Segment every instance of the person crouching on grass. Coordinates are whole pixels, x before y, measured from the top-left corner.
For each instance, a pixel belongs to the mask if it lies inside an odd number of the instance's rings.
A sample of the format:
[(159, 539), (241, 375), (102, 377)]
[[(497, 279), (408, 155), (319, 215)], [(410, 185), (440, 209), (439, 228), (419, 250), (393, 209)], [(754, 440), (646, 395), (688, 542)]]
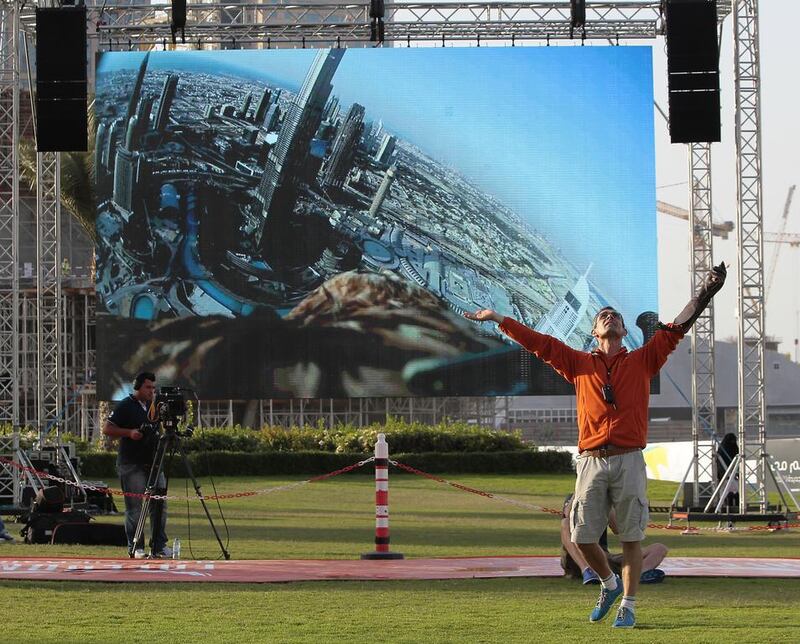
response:
[[(579, 434), (576, 488), (570, 515), (573, 540), (590, 566), (601, 578), (601, 593), (588, 620), (599, 623), (606, 616), (622, 594), (622, 601), (612, 626), (616, 628), (634, 628), (636, 600), (642, 565), (642, 542), (649, 516), (646, 471), (642, 450), (646, 445), (650, 379), (657, 374), (679, 342), (724, 284), (727, 269), (723, 263), (709, 272), (700, 290), (670, 325), (660, 324), (652, 338), (641, 348), (629, 353), (622, 343), (627, 331), (621, 314), (611, 307), (601, 308), (594, 317), (592, 332), (598, 346), (590, 353), (576, 350), (553, 337), (536, 332), (517, 321), (488, 309), (464, 314), (471, 321), (495, 321), (502, 332), (553, 368), (576, 388)], [(598, 542), (607, 525), (612, 507), (615, 511), (623, 553), (622, 580), (611, 571), (606, 556)]]
[[(561, 530), (561, 566), (568, 578), (581, 579), (584, 585), (595, 584), (600, 584), (600, 578), (591, 568), (584, 558), (580, 550), (572, 540), (572, 526), (570, 521), (573, 493), (565, 499), (562, 511)], [(668, 548), (662, 543), (652, 543), (642, 548), (642, 572), (640, 576), (640, 584), (662, 583), (665, 577), (665, 572), (658, 567), (668, 554)], [(615, 574), (620, 575), (623, 562), (623, 557), (621, 553), (611, 553), (608, 548), (607, 530), (602, 533), (598, 543), (603, 550), (610, 567)], [(612, 509), (609, 516), (609, 523), (608, 527), (615, 534), (619, 534), (614, 510)]]

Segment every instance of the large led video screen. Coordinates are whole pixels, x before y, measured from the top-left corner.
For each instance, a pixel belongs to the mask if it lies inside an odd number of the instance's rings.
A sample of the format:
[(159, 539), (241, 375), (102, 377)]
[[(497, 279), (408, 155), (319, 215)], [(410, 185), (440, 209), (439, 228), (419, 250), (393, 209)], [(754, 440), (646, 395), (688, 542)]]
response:
[(651, 50), (646, 47), (487, 47), (105, 53), (97, 60), (95, 162), (97, 199), (98, 393), (104, 399), (120, 398), (140, 370), (155, 371), (160, 383), (188, 386), (207, 399), (556, 394), (572, 390), (555, 373), (502, 335), (494, 324), (467, 321), (462, 313), (488, 307), (584, 350), (592, 347), (591, 318), (599, 307), (613, 304), (626, 317), (628, 349), (639, 347), (651, 331), (657, 303), (654, 149)]

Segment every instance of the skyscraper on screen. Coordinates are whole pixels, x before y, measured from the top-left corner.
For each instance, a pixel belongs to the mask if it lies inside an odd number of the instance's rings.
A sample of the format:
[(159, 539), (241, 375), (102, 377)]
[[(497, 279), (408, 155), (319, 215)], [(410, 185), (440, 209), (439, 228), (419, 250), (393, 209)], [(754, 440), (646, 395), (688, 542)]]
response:
[[(295, 182), (305, 166), (309, 153), (311, 141), (321, 122), (324, 109), (332, 90), (332, 80), (346, 49), (319, 50), (310, 68), (300, 90), (289, 103), (286, 115), (276, 143), (269, 151), (265, 167), (256, 197), (262, 218), (261, 229), (256, 236), (260, 243), (264, 228), (269, 219), (285, 219), (289, 217), (294, 203), (293, 196)], [(279, 190), (283, 192), (282, 198), (275, 199)]]
[(343, 123), (339, 129), (334, 139), (330, 155), (322, 171), (322, 183), (327, 186), (341, 188), (346, 177), (352, 167), (355, 155), (363, 130), (363, 120), (365, 113), (365, 108), (356, 102), (351, 107)]

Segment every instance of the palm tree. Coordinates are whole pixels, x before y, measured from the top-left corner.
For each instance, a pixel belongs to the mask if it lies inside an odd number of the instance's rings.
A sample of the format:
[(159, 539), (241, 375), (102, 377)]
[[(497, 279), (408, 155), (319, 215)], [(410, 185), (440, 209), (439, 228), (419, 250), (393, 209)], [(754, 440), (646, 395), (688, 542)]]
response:
[[(96, 232), (95, 225), (96, 215), (95, 170), (94, 164), (95, 152), (96, 123), (94, 113), (94, 103), (92, 99), (88, 111), (88, 151), (61, 152), (61, 206), (78, 220), (92, 242), (96, 242)], [(21, 175), (29, 182), (31, 190), (36, 191), (36, 154), (35, 141), (31, 138), (25, 138), (20, 140), (19, 159)]]

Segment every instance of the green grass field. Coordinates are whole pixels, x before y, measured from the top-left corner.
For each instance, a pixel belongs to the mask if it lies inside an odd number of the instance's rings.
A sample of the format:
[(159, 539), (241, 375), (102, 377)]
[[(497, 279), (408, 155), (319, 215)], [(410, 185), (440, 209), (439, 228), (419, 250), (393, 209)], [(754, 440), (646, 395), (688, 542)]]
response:
[[(670, 579), (658, 586), (646, 586), (639, 592), (636, 631), (612, 632), (609, 621), (594, 626), (587, 621), (598, 591), (564, 579), (514, 579), (401, 582), (340, 582), (251, 585), (107, 584), (85, 583), (0, 582), (6, 617), (0, 625), (0, 641), (77, 642), (331, 642), (344, 640), (390, 642), (468, 642), (591, 641), (599, 637), (636, 642), (800, 641), (800, 580)], [(280, 493), (224, 501), (232, 558), (354, 558), (373, 549), (374, 487), (369, 476), (350, 475)], [(550, 515), (527, 511), (419, 478), (393, 473), (390, 492), (392, 548), (410, 557), (530, 554), (558, 554), (558, 520)], [(682, 535), (678, 532), (649, 530), (648, 540), (665, 542), (674, 556), (799, 556), (800, 538), (797, 532)], [(458, 482), (530, 503), (557, 508), (574, 483), (572, 475), (460, 476)], [(122, 556), (124, 552), (111, 548), (32, 546), (0, 545), (1, 556), (60, 555)], [(190, 502), (191, 545), (195, 558), (217, 558), (218, 550), (196, 501)], [(190, 557), (186, 503), (172, 502), (169, 512), (168, 534), (182, 539), (184, 559)], [(216, 480), (218, 493), (264, 488), (285, 483), (288, 479), (240, 477)], [(668, 504), (674, 493), (674, 484), (651, 482), (650, 495), (653, 505)], [(172, 481), (170, 494), (183, 494), (184, 481)], [(211, 494), (211, 486), (203, 482), (204, 493)], [(108, 517), (102, 521), (121, 521), (121, 517)]]

